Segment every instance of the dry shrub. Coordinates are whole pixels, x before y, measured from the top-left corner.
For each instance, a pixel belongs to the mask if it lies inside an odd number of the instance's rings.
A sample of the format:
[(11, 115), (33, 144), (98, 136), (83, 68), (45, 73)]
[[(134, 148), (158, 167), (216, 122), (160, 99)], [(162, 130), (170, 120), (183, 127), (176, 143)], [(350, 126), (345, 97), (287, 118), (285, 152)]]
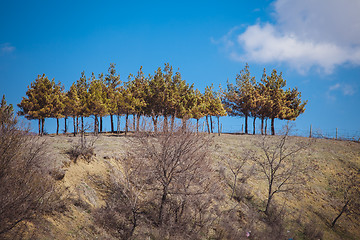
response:
[(31, 135), (27, 129), (21, 127), (17, 122), (16, 118), (11, 117), (5, 121), (2, 121), (0, 125), (0, 222), (0, 239), (11, 239), (22, 238), (28, 222), (33, 222), (44, 213), (53, 211), (54, 189), (54, 180), (49, 174), (49, 169), (46, 169), (46, 144), (37, 137)]
[(97, 211), (96, 219), (99, 223), (116, 237), (126, 239), (133, 237), (143, 237), (153, 235), (161, 238), (182, 239), (197, 239), (202, 233), (206, 235), (210, 226), (214, 221), (217, 210), (214, 198), (215, 194), (213, 174), (208, 161), (211, 139), (204, 135), (198, 135), (184, 128), (180, 128), (174, 131), (162, 133), (139, 133), (131, 139), (133, 148), (123, 160), (118, 168), (114, 168), (110, 176), (109, 195), (106, 206)]
[(266, 206), (264, 210), (265, 214), (269, 215), (269, 211), (275, 196), (279, 194), (299, 193), (305, 186), (309, 177), (309, 173), (313, 171), (314, 167), (309, 157), (303, 154), (303, 151), (311, 145), (311, 140), (307, 141), (298, 141), (292, 144), (289, 138), (291, 128), (286, 124), (284, 131), (284, 135), (278, 137), (270, 136), (263, 136), (261, 141), (256, 144), (257, 148), (261, 151), (261, 155), (254, 152), (252, 159), (257, 167), (257, 173), (265, 179), (265, 184), (267, 187), (266, 196), (267, 194)]
[(66, 151), (66, 152), (74, 162), (75, 163), (76, 163), (79, 157), (83, 157), (88, 163), (95, 154), (94, 151), (94, 145), (97, 139), (97, 137), (89, 139), (83, 133), (79, 139), (78, 143), (75, 144), (71, 146), (71, 148)]

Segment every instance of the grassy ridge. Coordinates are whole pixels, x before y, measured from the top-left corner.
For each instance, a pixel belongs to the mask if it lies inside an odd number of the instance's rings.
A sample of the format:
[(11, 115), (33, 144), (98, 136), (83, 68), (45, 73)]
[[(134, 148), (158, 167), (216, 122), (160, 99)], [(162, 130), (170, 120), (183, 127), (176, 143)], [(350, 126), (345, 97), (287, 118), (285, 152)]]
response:
[[(121, 161), (132, 144), (125, 136), (102, 135), (97, 139), (94, 150), (95, 155), (90, 162), (80, 159), (76, 164), (71, 161), (65, 151), (78, 141), (77, 137), (63, 136), (44, 136), (50, 147), (51, 162), (58, 168), (64, 169), (66, 173), (64, 178), (58, 182), (66, 191), (66, 211), (47, 216), (39, 226), (34, 231), (35, 236), (40, 239), (114, 239), (106, 231), (95, 224), (93, 213), (97, 208), (105, 205), (106, 188), (104, 186), (108, 183), (111, 171), (115, 167), (121, 170)], [(346, 172), (351, 167), (360, 169), (360, 143), (320, 139), (312, 140), (300, 137), (289, 137), (289, 145), (304, 141), (312, 141), (307, 149), (296, 157), (310, 159), (314, 167), (309, 179), (304, 187), (292, 194), (278, 194), (274, 199), (283, 211), (283, 227), (288, 237), (295, 237), (295, 239), (310, 239), (319, 232), (323, 239), (360, 239), (359, 217), (352, 215), (343, 215), (338, 221), (334, 229), (330, 227), (331, 222), (340, 210), (329, 194), (329, 180), (338, 172)], [(262, 136), (224, 134), (220, 136), (213, 136), (211, 167), (217, 175), (218, 181), (225, 196), (219, 206), (224, 209), (229, 209), (235, 205), (241, 219), (239, 234), (246, 239), (245, 234), (247, 228), (253, 231), (260, 231), (263, 223), (253, 216), (259, 214), (259, 210), (263, 209), (266, 198), (266, 182), (256, 171), (252, 173), (246, 181), (237, 185), (237, 192), (242, 195), (242, 200), (229, 199), (232, 191), (229, 185), (232, 181), (231, 175), (224, 159), (241, 157), (244, 151), (251, 149), (256, 154), (262, 154), (256, 146), (257, 142), (261, 141)], [(255, 164), (250, 160), (245, 163), (241, 174), (247, 174)], [(278, 140), (279, 136), (269, 136), (274, 142)], [(146, 229), (139, 229), (136, 231), (146, 231)]]

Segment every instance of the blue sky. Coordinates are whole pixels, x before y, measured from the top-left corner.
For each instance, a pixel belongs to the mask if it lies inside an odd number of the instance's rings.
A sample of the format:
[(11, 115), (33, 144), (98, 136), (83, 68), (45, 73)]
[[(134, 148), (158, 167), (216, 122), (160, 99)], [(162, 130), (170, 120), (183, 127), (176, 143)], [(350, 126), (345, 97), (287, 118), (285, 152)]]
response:
[[(251, 74), (260, 80), (264, 66), (269, 74), (274, 68), (283, 73), (289, 87), (298, 87), (304, 98), (308, 100), (307, 110), (295, 122), (297, 130), (307, 131), (311, 123), (313, 128), (327, 133), (338, 128), (345, 133), (359, 135), (360, 66), (360, 1), (354, 0), (341, 1), (337, 0), (216, 1), (6, 1), (0, 0), (0, 95), (5, 94), (8, 101), (15, 105), (20, 102), (31, 82), (35, 80), (38, 74), (44, 73), (49, 77), (62, 82), (67, 90), (73, 82), (80, 78), (80, 74), (84, 70), (87, 76), (107, 71), (110, 63), (115, 63), (123, 81), (127, 80), (128, 73), (136, 73), (142, 64), (145, 73), (153, 74), (156, 68), (168, 61), (175, 69), (179, 68), (183, 78), (203, 92), (206, 85), (225, 85), (227, 80), (234, 81), (236, 74), (249, 62)], [(243, 125), (243, 119), (225, 117), (222, 121), (224, 130), (235, 130)], [(50, 120), (46, 124), (47, 132), (54, 132), (55, 122)], [(280, 127), (282, 120), (275, 123)], [(38, 126), (33, 122), (34, 130)]]

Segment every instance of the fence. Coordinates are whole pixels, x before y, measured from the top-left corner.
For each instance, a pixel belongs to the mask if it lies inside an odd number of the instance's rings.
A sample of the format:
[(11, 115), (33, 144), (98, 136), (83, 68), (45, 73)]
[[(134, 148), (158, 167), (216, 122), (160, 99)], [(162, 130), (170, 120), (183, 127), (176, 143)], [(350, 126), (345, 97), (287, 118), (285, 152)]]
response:
[[(311, 124), (308, 129), (298, 129), (296, 128), (292, 129), (291, 134), (293, 136), (297, 136), (317, 138), (328, 139), (342, 140), (355, 141), (360, 142), (360, 131), (353, 131), (340, 128), (328, 129), (313, 128)], [(244, 125), (230, 125), (232, 126), (227, 126), (221, 131), (224, 133), (244, 133)], [(277, 127), (275, 130), (276, 133), (281, 133), (282, 129)], [(253, 134), (253, 129), (249, 125), (249, 134)], [(260, 129), (259, 126), (256, 130), (256, 134), (260, 134)], [(268, 125), (267, 133), (270, 134), (270, 129)]]

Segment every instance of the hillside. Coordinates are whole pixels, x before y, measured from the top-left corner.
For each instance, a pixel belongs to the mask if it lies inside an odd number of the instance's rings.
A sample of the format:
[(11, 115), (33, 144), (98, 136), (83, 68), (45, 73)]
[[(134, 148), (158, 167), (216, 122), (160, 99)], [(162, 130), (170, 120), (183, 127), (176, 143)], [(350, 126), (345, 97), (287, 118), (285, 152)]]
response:
[[(296, 159), (298, 164), (309, 162), (309, 168), (303, 173), (307, 176), (304, 184), (300, 184), (300, 179), (305, 179), (302, 175), (297, 179), (299, 184), (295, 184), (291, 191), (279, 192), (274, 195), (272, 202), (276, 208), (271, 208), (267, 214), (263, 213), (267, 197), (267, 182), (265, 177), (257, 167), (254, 155), (262, 155), (261, 144), (264, 138), (259, 135), (236, 135), (225, 134), (211, 136), (209, 149), (211, 180), (208, 189), (216, 189), (206, 196), (213, 196), (209, 203), (202, 199), (201, 206), (206, 210), (197, 217), (206, 219), (197, 232), (196, 236), (202, 239), (273, 239), (278, 234), (283, 239), (360, 239), (360, 219), (358, 215), (344, 213), (331, 229), (331, 223), (341, 210), (341, 191), (334, 187), (333, 180), (352, 169), (360, 170), (360, 144), (355, 142), (289, 137), (286, 141), (287, 150), (301, 146), (302, 150), (289, 157)], [(107, 134), (97, 137), (87, 136), (86, 140), (90, 142), (94, 140), (94, 154), (89, 160), (79, 157), (75, 163), (66, 152), (79, 142), (79, 138), (68, 135), (49, 135), (43, 137), (48, 145), (48, 159), (52, 169), (52, 174), (58, 178), (56, 182), (62, 193), (63, 209), (46, 215), (30, 227), (26, 236), (35, 239), (115, 239), (122, 230), (117, 231), (105, 224), (122, 223), (116, 226), (128, 227), (126, 220), (131, 216), (126, 216), (124, 220), (114, 220), (103, 212), (110, 208), (112, 199), (109, 194), (114, 179), (120, 179), (117, 186), (124, 190), (126, 173), (123, 162), (127, 155), (134, 150), (134, 144), (138, 144), (135, 137), (131, 135), (127, 137)], [(145, 205), (138, 213), (138, 221), (133, 236), (137, 239), (185, 239), (182, 233), (171, 235), (175, 230), (164, 231), (145, 214), (150, 214), (149, 205)], [(281, 136), (268, 136), (265, 141), (270, 145), (281, 140)], [(234, 188), (234, 173), (230, 170), (238, 170), (237, 181)], [(149, 196), (140, 192), (139, 202)], [(187, 222), (194, 220), (193, 209)]]

